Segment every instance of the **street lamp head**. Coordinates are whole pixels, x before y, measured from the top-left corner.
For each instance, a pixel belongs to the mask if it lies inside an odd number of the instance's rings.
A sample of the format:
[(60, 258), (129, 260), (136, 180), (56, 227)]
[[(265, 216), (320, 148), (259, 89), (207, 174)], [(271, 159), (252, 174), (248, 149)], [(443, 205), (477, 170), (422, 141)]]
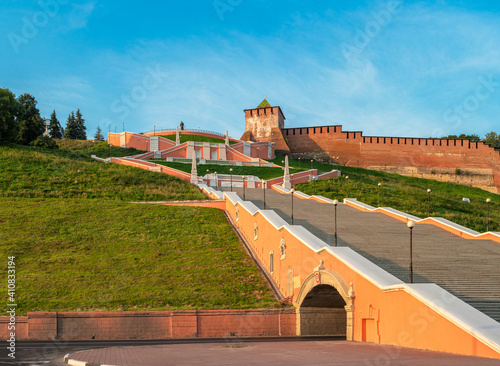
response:
[(380, 183), (378, 183), (378, 187), (381, 187), (382, 184)]
[(349, 179), (349, 176), (344, 177), (347, 179)]
[(431, 193), (433, 191), (430, 189), (431, 188), (427, 189), (427, 193)]
[(408, 228), (413, 229), (415, 225), (415, 222), (411, 220), (407, 223)]
[(293, 188), (291, 188), (290, 192), (293, 194), (295, 191), (295, 189)]
[(338, 202), (337, 198), (336, 200), (335, 198), (332, 203), (333, 203), (334, 206), (337, 206)]
[(486, 200), (487, 203), (490, 203), (491, 201), (490, 197), (489, 199), (488, 197)]
[(234, 171), (233, 170), (233, 168), (230, 168), (230, 172)]

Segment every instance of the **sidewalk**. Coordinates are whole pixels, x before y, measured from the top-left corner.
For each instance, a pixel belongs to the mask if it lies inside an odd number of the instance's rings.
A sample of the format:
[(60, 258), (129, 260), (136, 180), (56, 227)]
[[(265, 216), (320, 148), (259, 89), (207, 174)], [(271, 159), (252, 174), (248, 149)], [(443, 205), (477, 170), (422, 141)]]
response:
[(432, 366), (487, 366), (500, 365), (500, 360), (469, 357), (443, 353), (380, 345), (342, 341), (304, 341), (288, 342), (284, 341), (246, 342), (242, 339), (227, 339), (227, 342), (177, 344), (163, 345), (109, 348), (81, 351), (69, 355), (67, 363), (71, 365), (105, 365), (128, 366), (195, 366), (199, 365), (238, 366), (262, 365), (283, 366), (333, 365), (337, 366), (350, 365), (370, 366), (387, 365), (415, 366), (419, 365)]

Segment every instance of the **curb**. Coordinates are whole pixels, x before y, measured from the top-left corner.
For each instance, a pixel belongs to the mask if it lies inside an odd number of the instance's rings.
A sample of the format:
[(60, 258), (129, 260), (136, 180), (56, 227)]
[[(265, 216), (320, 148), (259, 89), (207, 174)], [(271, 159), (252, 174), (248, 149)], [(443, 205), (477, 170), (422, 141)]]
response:
[(114, 365), (110, 365), (95, 363), (91, 363), (83, 361), (80, 361), (72, 359), (69, 358), (70, 354), (68, 354), (64, 356), (63, 361), (65, 363), (72, 366), (116, 366)]

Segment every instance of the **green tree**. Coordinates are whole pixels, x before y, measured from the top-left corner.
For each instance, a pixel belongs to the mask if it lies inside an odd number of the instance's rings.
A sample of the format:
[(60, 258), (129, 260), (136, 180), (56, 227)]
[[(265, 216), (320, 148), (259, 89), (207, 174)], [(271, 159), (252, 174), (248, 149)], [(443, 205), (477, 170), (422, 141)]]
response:
[(17, 98), (21, 108), (18, 119), (19, 131), (17, 137), (18, 142), (26, 145), (35, 140), (38, 136), (42, 136), (45, 130), (45, 125), (40, 115), (40, 113), (37, 107), (37, 100), (31, 95), (26, 93)]
[(49, 134), (51, 138), (60, 139), (62, 138), (61, 126), (56, 116), (56, 114), (55, 109), (51, 115), (51, 117), (49, 127)]
[(40, 136), (30, 143), (31, 146), (49, 149), (59, 149), (59, 147), (55, 141), (51, 138), (48, 136), (43, 135), (45, 136)]
[(74, 112), (71, 112), (68, 117), (65, 130), (65, 138), (70, 139), (77, 139), (78, 137), (78, 133), (77, 129), (75, 116)]
[(104, 136), (102, 134), (102, 129), (101, 131), (100, 126), (98, 126), (97, 129), (96, 133), (94, 137), (95, 140), (100, 141), (104, 141)]
[(5, 88), (0, 88), (0, 140), (7, 141), (14, 141), (17, 135), (18, 131), (17, 118), (20, 111), (20, 106), (15, 96), (9, 89)]
[(75, 120), (77, 131), (77, 139), (81, 140), (85, 140), (87, 139), (86, 132), (85, 121), (82, 117), (82, 115), (79, 109), (78, 109), (75, 116), (76, 116), (76, 120)]
[(476, 134), (466, 135), (468, 134), (461, 134), (457, 137), (460, 139), (466, 139), (475, 142), (479, 142), (481, 140), (479, 136)]
[(468, 134), (460, 134), (459, 136), (455, 135), (450, 135), (442, 137), (440, 138), (443, 139), (460, 139), (469, 140), (473, 142), (476, 142), (481, 141), (480, 137), (476, 134), (466, 135)]
[(487, 144), (489, 144), (494, 147), (499, 147), (500, 149), (500, 134), (498, 134), (492, 131), (493, 132), (490, 132), (485, 135), (484, 142)]

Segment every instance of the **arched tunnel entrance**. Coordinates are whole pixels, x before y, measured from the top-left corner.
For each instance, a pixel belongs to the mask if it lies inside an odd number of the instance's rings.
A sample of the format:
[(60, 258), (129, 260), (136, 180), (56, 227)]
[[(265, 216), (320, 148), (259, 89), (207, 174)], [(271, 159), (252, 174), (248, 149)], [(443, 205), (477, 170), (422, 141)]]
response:
[(338, 291), (332, 285), (321, 284), (314, 287), (308, 292), (299, 308), (300, 314), (300, 331), (301, 335), (309, 335), (346, 336), (347, 317), (347, 313), (345, 309), (346, 303)]
[(339, 274), (331, 270), (325, 270), (322, 260), (319, 267), (315, 268), (314, 272), (307, 276), (302, 283), (294, 304), (298, 309), (298, 335), (318, 335), (339, 336), (346, 337), (347, 340), (353, 340), (353, 326), (354, 304), (355, 294), (352, 281), (349, 287)]

